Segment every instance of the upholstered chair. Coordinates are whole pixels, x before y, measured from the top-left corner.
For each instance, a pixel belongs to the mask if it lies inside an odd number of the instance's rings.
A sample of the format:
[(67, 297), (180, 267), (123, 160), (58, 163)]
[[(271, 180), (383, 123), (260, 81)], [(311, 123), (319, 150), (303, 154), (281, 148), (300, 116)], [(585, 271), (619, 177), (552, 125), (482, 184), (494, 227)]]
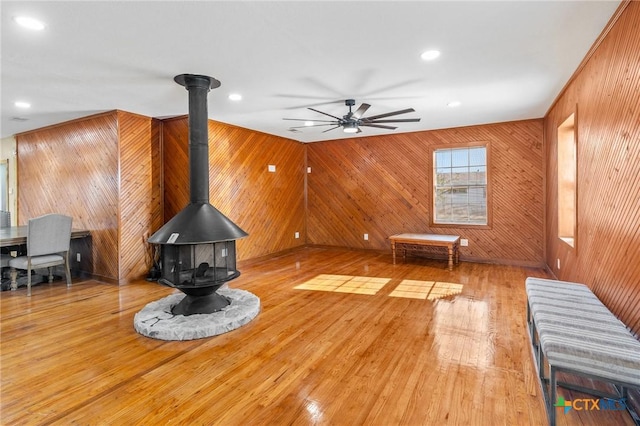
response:
[(27, 236), (27, 255), (10, 259), (9, 264), (11, 271), (11, 290), (17, 289), (17, 269), (27, 270), (27, 296), (31, 296), (31, 269), (48, 268), (49, 274), (49, 282), (53, 282), (52, 266), (65, 265), (67, 287), (71, 287), (71, 278), (68, 255), (70, 244), (72, 221), (71, 217), (59, 214), (50, 214), (29, 220)]

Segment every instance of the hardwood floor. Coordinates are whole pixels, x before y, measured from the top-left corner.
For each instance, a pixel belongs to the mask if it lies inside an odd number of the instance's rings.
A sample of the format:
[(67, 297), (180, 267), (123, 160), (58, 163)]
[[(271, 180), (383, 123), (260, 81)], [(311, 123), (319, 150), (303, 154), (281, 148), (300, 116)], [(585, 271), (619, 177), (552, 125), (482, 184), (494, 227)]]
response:
[[(32, 298), (26, 298), (24, 289), (1, 293), (1, 424), (81, 424), (278, 425), (282, 424), (387, 425), (424, 425), (547, 424), (526, 332), (524, 282), (526, 276), (546, 276), (542, 270), (461, 262), (452, 272), (446, 271), (446, 262), (422, 259), (392, 265), (390, 254), (320, 248), (302, 248), (272, 258), (239, 266), (243, 274), (229, 284), (260, 296), (263, 311), (250, 324), (221, 336), (185, 342), (167, 342), (140, 336), (133, 330), (133, 317), (144, 305), (174, 292), (170, 288), (142, 281), (119, 287), (94, 281), (75, 282), (69, 290), (62, 282), (34, 287)], [(390, 279), (375, 295), (293, 289), (320, 274), (386, 278)], [(433, 300), (389, 296), (402, 280), (455, 283), (463, 285), (460, 293)], [(558, 424), (632, 424), (627, 413), (574, 411), (558, 415)]]

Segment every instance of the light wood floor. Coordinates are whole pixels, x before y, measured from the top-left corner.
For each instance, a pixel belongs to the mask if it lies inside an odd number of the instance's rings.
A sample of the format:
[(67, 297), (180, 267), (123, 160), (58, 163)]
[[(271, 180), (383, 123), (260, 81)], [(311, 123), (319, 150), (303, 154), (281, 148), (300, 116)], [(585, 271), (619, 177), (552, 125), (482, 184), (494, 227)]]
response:
[[(70, 290), (61, 282), (36, 286), (30, 299), (23, 290), (1, 293), (1, 424), (6, 425), (32, 424), (81, 425), (167, 424), (184, 425), (278, 425), (282, 424), (385, 425), (546, 425), (546, 418), (532, 362), (525, 324), (524, 280), (528, 276), (546, 276), (543, 270), (465, 263), (447, 272), (445, 262), (421, 259), (392, 265), (391, 256), (358, 251), (305, 248), (241, 267), (242, 275), (229, 285), (251, 291), (261, 298), (262, 310), (258, 317), (242, 328), (220, 336), (187, 342), (163, 342), (138, 335), (133, 328), (133, 317), (144, 305), (174, 292), (158, 284), (143, 281), (119, 287), (94, 281), (75, 282)], [(390, 280), (374, 295), (293, 289), (320, 274), (386, 278)], [(462, 284), (461, 293), (433, 300), (389, 296), (404, 280)], [(558, 411), (558, 424), (632, 424), (626, 413)]]

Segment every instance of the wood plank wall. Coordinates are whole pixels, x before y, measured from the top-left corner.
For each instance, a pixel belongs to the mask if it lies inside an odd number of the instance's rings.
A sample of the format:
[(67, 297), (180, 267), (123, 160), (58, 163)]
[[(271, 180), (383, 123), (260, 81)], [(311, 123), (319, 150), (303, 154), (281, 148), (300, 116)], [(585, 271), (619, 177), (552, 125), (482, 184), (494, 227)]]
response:
[[(306, 234), (304, 194), (305, 176), (305, 146), (299, 142), (209, 120), (209, 157), (210, 203), (250, 234), (248, 237), (238, 241), (237, 256), (239, 260), (250, 259), (296, 247), (304, 244)], [(186, 116), (163, 121), (164, 179), (164, 214), (167, 221), (189, 203), (188, 133), (188, 121)], [(276, 173), (268, 173), (268, 164), (276, 165)], [(295, 231), (300, 233), (300, 239), (294, 239)]]
[[(547, 227), (546, 235), (547, 255), (546, 262), (559, 279), (586, 283), (616, 315), (632, 329), (636, 336), (640, 336), (640, 210), (640, 75), (640, 11), (640, 2), (630, 2), (622, 5), (625, 9), (583, 68), (574, 78), (545, 118), (545, 135), (547, 143), (545, 157), (548, 165), (546, 177)], [(574, 250), (557, 238), (557, 128), (567, 116), (577, 110), (578, 204), (576, 246)], [(557, 269), (557, 258), (561, 267)]]
[[(73, 266), (109, 281), (123, 282), (144, 276), (150, 265), (143, 236), (156, 229), (161, 221), (160, 203), (159, 136), (158, 123), (149, 118), (119, 111), (113, 111), (17, 135), (18, 164), (19, 224), (25, 225), (29, 218), (52, 212), (67, 214), (73, 217), (73, 227), (91, 230), (90, 254), (82, 252), (82, 262)], [(75, 252), (71, 259), (75, 263)]]
[(119, 272), (118, 276), (120, 280), (128, 281), (145, 276), (152, 264), (152, 247), (146, 243), (149, 236), (163, 225), (162, 202), (162, 169), (160, 143), (161, 121), (142, 116), (118, 111), (118, 117), (120, 148), (119, 157), (120, 161), (119, 180)]
[[(450, 129), (320, 142), (308, 144), (308, 164), (313, 170), (308, 176), (308, 242), (313, 244), (382, 250), (391, 250), (387, 236), (403, 232), (415, 232), (449, 234), (453, 233), (469, 239), (469, 247), (461, 247), (461, 259), (531, 266), (544, 265), (543, 246), (543, 124), (541, 119)], [(491, 148), (491, 166), (490, 175), (493, 197), (493, 228), (487, 229), (429, 227), (430, 195), (432, 180), (430, 147), (464, 142), (489, 141)], [(369, 242), (363, 239), (363, 233), (369, 233)]]

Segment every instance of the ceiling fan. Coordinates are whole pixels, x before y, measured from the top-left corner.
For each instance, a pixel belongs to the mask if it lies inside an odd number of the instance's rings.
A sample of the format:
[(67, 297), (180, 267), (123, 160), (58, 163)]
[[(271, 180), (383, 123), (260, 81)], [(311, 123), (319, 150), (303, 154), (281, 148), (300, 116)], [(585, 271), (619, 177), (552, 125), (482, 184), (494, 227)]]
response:
[(416, 111), (412, 108), (366, 117), (362, 117), (371, 106), (363, 102), (356, 111), (352, 111), (352, 107), (356, 104), (354, 99), (347, 99), (344, 104), (349, 107), (349, 112), (341, 118), (313, 108), (307, 108), (310, 110), (333, 118), (333, 120), (316, 120), (304, 119), (284, 118), (284, 120), (297, 121), (305, 121), (305, 126), (295, 126), (290, 128), (291, 132), (301, 128), (327, 126), (333, 126), (321, 133), (324, 133), (342, 127), (345, 133), (361, 133), (360, 127), (372, 127), (393, 130), (398, 128), (381, 123), (419, 122), (421, 118), (399, 119), (384, 119), (384, 118)]

